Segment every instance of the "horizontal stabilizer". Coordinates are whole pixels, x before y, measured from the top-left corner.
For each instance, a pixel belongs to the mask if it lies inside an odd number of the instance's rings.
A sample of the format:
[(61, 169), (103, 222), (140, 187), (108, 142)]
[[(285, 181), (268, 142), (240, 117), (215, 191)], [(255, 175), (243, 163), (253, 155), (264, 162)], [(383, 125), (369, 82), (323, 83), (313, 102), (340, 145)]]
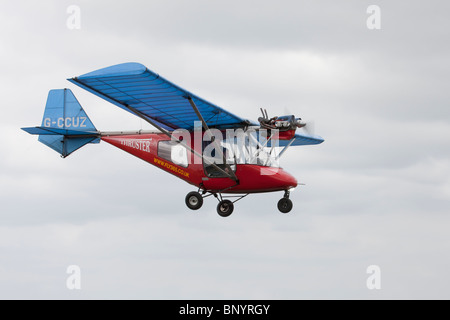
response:
[(46, 127), (27, 127), (21, 129), (23, 130), (30, 134), (37, 135), (56, 135), (77, 136), (97, 136), (100, 134), (96, 131), (86, 131), (72, 130), (56, 128)]

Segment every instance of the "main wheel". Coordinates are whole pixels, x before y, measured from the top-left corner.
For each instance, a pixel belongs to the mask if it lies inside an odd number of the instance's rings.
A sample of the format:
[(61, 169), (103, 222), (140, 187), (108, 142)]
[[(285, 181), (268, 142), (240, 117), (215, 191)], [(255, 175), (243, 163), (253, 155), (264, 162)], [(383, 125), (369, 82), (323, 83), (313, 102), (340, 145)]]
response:
[(200, 193), (194, 191), (189, 193), (188, 193), (185, 199), (185, 202), (188, 207), (193, 210), (198, 210), (203, 204), (203, 198)]
[(219, 215), (223, 217), (227, 217), (232, 214), (234, 207), (233, 203), (229, 200), (223, 200), (221, 201), (220, 201), (217, 207), (217, 211)]
[(293, 207), (293, 205), (292, 201), (288, 198), (284, 198), (280, 199), (277, 206), (278, 206), (279, 211), (283, 213), (287, 213), (291, 211)]

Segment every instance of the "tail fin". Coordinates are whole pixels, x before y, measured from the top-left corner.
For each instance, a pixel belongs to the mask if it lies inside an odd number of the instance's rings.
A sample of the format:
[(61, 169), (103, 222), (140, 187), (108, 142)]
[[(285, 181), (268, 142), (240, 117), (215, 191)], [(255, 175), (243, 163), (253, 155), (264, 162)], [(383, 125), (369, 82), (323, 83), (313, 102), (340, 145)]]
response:
[(38, 140), (59, 153), (64, 158), (83, 146), (89, 143), (100, 143), (100, 135), (91, 121), (79, 103), (70, 89), (57, 89), (49, 92), (43, 119), (41, 127), (35, 127), (21, 128), (26, 132), (39, 136)]

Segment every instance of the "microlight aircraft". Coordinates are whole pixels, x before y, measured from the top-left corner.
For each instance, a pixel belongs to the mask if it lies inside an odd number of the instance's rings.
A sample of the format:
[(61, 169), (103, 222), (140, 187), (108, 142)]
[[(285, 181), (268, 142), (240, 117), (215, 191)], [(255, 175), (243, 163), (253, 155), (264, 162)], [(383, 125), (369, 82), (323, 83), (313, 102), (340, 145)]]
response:
[(234, 211), (234, 203), (250, 194), (280, 191), (285, 193), (277, 205), (279, 211), (286, 213), (291, 211), (293, 204), (289, 198), (290, 192), (298, 184), (295, 178), (279, 167), (278, 160), (290, 146), (322, 144), (324, 139), (305, 130), (307, 123), (292, 115), (269, 118), (266, 110), (261, 109), (262, 116), (255, 122), (244, 119), (181, 88), (138, 63), (122, 63), (68, 79), (72, 83), (139, 117), (155, 127), (156, 131), (104, 132), (97, 130), (70, 89), (56, 89), (49, 92), (41, 126), (22, 128), (26, 132), (39, 136), (38, 140), (59, 153), (64, 158), (85, 145), (104, 141), (137, 157), (193, 185), (197, 189), (187, 194), (185, 201), (188, 208), (196, 211), (202, 207), (204, 198), (213, 195), (219, 202), (216, 210), (220, 216), (227, 217)]

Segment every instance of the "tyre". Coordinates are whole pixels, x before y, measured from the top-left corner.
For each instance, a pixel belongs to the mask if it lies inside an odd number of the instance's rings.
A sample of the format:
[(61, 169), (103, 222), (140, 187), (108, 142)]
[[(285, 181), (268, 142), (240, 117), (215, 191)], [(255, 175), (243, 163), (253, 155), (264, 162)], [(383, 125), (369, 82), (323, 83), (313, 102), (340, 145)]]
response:
[(288, 198), (284, 198), (280, 199), (277, 206), (278, 206), (279, 211), (283, 213), (287, 213), (291, 211), (293, 207), (293, 205), (292, 201)]
[(193, 192), (188, 193), (185, 199), (185, 202), (189, 209), (190, 208), (192, 210), (197, 210), (201, 208), (203, 204), (203, 198), (199, 192), (197, 192), (193, 191)]
[(233, 203), (229, 200), (223, 200), (218, 204), (217, 209), (217, 211), (219, 215), (223, 217), (227, 217), (233, 213), (234, 207)]

